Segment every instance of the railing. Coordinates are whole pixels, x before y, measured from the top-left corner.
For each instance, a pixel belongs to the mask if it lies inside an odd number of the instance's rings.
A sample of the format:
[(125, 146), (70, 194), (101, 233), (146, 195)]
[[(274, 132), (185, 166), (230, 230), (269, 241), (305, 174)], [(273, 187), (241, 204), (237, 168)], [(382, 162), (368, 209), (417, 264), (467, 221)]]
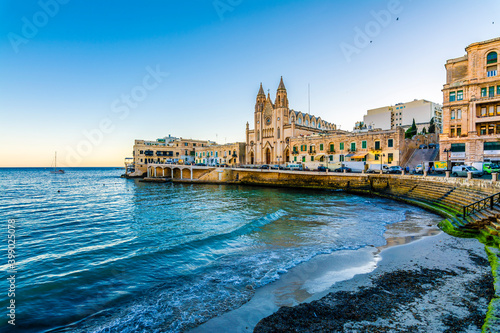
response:
[(465, 206), (463, 206), (463, 217), (469, 216), (475, 212), (478, 212), (484, 209), (491, 208), (496, 204), (500, 204), (500, 192), (495, 194), (475, 202), (469, 205)]

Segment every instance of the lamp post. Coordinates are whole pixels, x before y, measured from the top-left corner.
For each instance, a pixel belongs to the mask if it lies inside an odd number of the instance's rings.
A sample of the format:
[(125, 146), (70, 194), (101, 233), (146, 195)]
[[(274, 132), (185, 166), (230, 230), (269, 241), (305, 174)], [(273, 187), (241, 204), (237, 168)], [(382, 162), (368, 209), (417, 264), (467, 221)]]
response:
[(447, 166), (447, 171), (450, 171), (450, 167), (449, 154), (451, 151), (451, 149), (445, 148), (443, 152), (447, 153), (446, 154)]
[(383, 171), (382, 166), (383, 161), (383, 157), (385, 157), (385, 154), (380, 154), (380, 172), (382, 175)]

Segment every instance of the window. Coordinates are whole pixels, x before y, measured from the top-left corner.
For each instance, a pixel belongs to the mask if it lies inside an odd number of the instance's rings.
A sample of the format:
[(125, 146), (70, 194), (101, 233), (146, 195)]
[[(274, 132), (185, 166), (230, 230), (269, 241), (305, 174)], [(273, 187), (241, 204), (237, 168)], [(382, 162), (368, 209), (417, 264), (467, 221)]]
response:
[(497, 106), (496, 112), (498, 117), (499, 114), (500, 116), (500, 106)]
[(500, 142), (484, 142), (484, 150), (500, 150)]
[(494, 112), (495, 110), (494, 106), (489, 106), (489, 110), (488, 115), (490, 116), (494, 116)]
[(454, 92), (450, 92), (449, 95), (449, 101), (451, 102), (455, 101), (456, 95), (456, 93)]
[(457, 93), (457, 100), (463, 100), (463, 90), (459, 90)]
[(344, 161), (344, 155), (339, 155), (339, 161), (342, 162)]
[(488, 97), (494, 97), (494, 94), (495, 88), (496, 87), (493, 86), (489, 87), (489, 92)]
[(343, 142), (339, 144), (339, 148), (340, 150), (344, 150), (344, 143)]
[(295, 163), (297, 160), (297, 156), (295, 156), (294, 159)]
[(379, 154), (375, 154), (374, 158), (377, 162), (379, 160), (380, 156)]
[(277, 138), (280, 139), (280, 128), (278, 128), (277, 131)]
[(303, 119), (299, 118), (298, 117), (297, 122), (299, 125), (302, 124), (302, 120)]
[(456, 117), (456, 113), (455, 110), (452, 110), (451, 113), (451, 118), (453, 121)]
[(486, 135), (486, 126), (481, 126), (480, 131), (480, 135)]
[(489, 135), (494, 134), (494, 132), (495, 126), (492, 124), (491, 123), (488, 127), (488, 133)]
[(330, 152), (334, 152), (334, 144), (330, 144)]
[(324, 147), (324, 145), (322, 144), (320, 144), (320, 151), (323, 151)]
[(497, 65), (493, 65), (495, 66), (488, 66), (487, 69), (487, 77), (492, 77), (497, 75)]
[(451, 152), (465, 152), (465, 143), (452, 143), (451, 146)]
[(314, 162), (314, 156), (311, 156), (311, 162)]
[(352, 142), (350, 146), (350, 150), (352, 151), (356, 151), (356, 143), (354, 142)]
[(461, 119), (462, 117), (462, 113), (461, 109), (458, 109), (456, 115), (456, 119)]
[(380, 150), (380, 141), (375, 141), (375, 150)]
[(309, 122), (306, 118), (305, 122), (305, 126), (308, 126), (309, 124)]
[(329, 160), (332, 161), (333, 161), (333, 155), (329, 155)]
[(455, 128), (453, 127), (451, 128), (450, 129), (450, 137), (454, 137), (455, 135)]
[(366, 149), (367, 147), (367, 141), (362, 141), (362, 149)]
[(393, 147), (393, 139), (388, 139), (388, 147), (391, 148)]
[(185, 144), (184, 142), (184, 146), (188, 146), (188, 145), (187, 141)]
[(486, 97), (487, 95), (487, 88), (481, 88), (481, 97)]
[(461, 126), (457, 126), (457, 130), (456, 131), (457, 133), (457, 137), (460, 137), (461, 135)]
[(497, 85), (497, 90), (496, 94), (499, 95), (500, 95), (500, 84), (498, 87)]
[(497, 63), (497, 53), (495, 52), (490, 52), (487, 56), (487, 64), (492, 64)]
[(306, 158), (304, 155), (302, 158), (302, 162), (306, 162)]
[(482, 107), (481, 110), (481, 115), (482, 117), (486, 116), (486, 107)]
[(388, 153), (388, 163), (392, 163), (393, 161), (393, 153)]

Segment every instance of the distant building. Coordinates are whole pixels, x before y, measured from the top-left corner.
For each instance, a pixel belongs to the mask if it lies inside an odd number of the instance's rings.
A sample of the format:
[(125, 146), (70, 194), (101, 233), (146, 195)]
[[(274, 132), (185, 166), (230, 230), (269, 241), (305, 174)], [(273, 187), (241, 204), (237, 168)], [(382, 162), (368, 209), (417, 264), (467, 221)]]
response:
[(367, 164), (380, 163), (391, 165), (400, 165), (402, 156), (405, 153), (406, 147), (403, 128), (399, 127), (393, 130), (374, 130), (359, 132), (334, 131), (327, 134), (314, 134), (290, 138), (292, 161), (301, 163), (311, 169), (315, 169), (320, 165), (327, 165), (332, 163), (348, 161), (365, 161)]
[(246, 126), (246, 164), (282, 164), (289, 162), (290, 154), (290, 147), (289, 142), (290, 138), (298, 136), (328, 131), (336, 129), (336, 125), (325, 121), (319, 117), (300, 112), (289, 108), (286, 88), (281, 77), (274, 104), (268, 92), (267, 99), (261, 84), (256, 100), (254, 115), (254, 129), (250, 129), (248, 122)]
[(447, 60), (445, 66), (447, 74), (446, 83), (443, 88), (443, 132), (440, 136), (441, 159), (449, 159), (456, 163), (478, 161), (500, 161), (500, 78), (498, 74), (498, 54), (500, 50), (500, 37), (490, 40), (474, 43), (466, 47), (467, 54), (459, 58)]
[(154, 141), (140, 140), (135, 140), (133, 148), (133, 153), (134, 165), (136, 172), (146, 172), (147, 168), (147, 164), (154, 163), (190, 163), (195, 161), (195, 147), (204, 147), (214, 142), (206, 140), (197, 140), (178, 138), (170, 136), (161, 138)]
[(238, 166), (245, 163), (245, 142), (236, 142), (238, 143), (220, 144), (214, 144), (195, 148), (195, 163), (201, 163), (206, 164), (211, 166), (213, 165), (226, 164), (232, 166)]
[(442, 125), (442, 105), (422, 99), (404, 103), (399, 103), (393, 106), (387, 106), (368, 110), (366, 115), (363, 118), (362, 126), (367, 129), (374, 129), (378, 128), (385, 130), (394, 129), (399, 126), (406, 127), (406, 128), (412, 125), (413, 120), (422, 127), (428, 128), (433, 117), (436, 128), (436, 132), (440, 132)]

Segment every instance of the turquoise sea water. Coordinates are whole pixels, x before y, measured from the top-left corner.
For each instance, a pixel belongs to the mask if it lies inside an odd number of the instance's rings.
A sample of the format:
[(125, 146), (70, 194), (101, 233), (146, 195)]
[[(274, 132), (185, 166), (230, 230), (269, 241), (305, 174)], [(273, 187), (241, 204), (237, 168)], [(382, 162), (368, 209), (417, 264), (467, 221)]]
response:
[[(51, 174), (48, 169), (0, 169), (0, 220), (3, 226), (1, 271), (7, 276), (7, 224), (9, 219), (16, 219), (16, 327), (18, 331), (92, 332), (185, 331), (225, 312), (238, 308), (252, 297), (254, 290), (278, 279), (288, 270), (320, 254), (386, 244), (383, 235), (386, 225), (405, 220), (410, 215), (425, 220), (436, 220), (435, 216), (418, 208), (384, 199), (350, 195), (341, 192), (210, 185), (155, 184), (119, 178), (123, 170), (107, 168), (74, 168), (61, 175)], [(8, 284), (4, 278), (0, 300), (3, 309), (1, 329), (8, 332), (11, 327), (7, 324)]]

